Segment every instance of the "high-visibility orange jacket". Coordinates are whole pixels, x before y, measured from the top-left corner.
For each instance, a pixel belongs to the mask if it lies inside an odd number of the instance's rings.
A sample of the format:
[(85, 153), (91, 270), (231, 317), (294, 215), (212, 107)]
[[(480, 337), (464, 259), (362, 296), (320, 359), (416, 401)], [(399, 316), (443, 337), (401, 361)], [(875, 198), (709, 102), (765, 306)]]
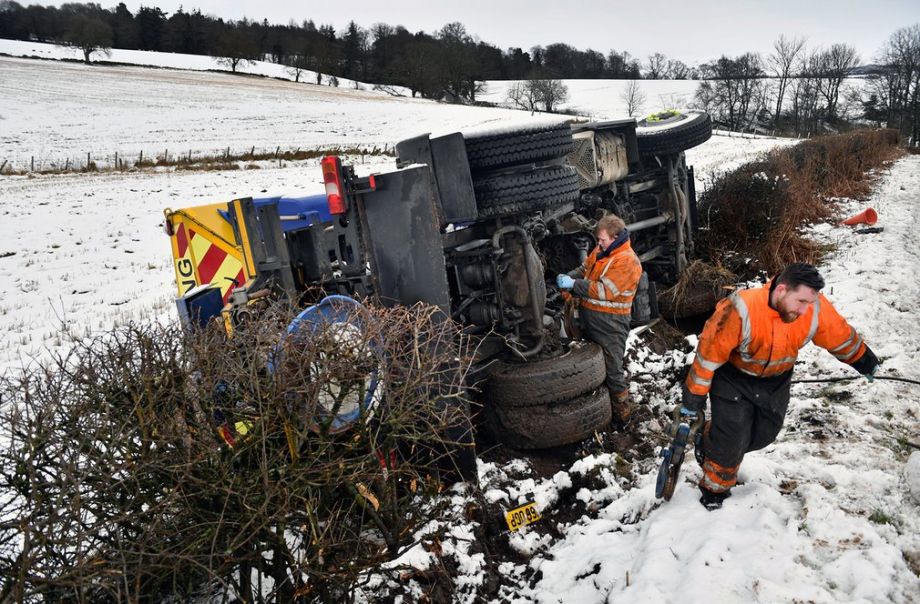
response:
[(630, 314), (633, 300), (642, 272), (641, 264), (628, 239), (604, 256), (599, 258), (600, 252), (597, 248), (588, 256), (583, 265), (569, 275), (578, 278), (571, 292), (578, 297), (583, 308), (601, 312), (623, 315)]
[(791, 323), (785, 323), (777, 311), (769, 306), (770, 282), (762, 287), (739, 291), (719, 303), (714, 314), (707, 322), (700, 336), (696, 354), (686, 381), (687, 389), (694, 394), (704, 396), (708, 394), (715, 370), (727, 362), (746, 374), (757, 377), (775, 376), (792, 369), (800, 349), (811, 341), (827, 350), (844, 363), (853, 364), (863, 356), (867, 348), (862, 339), (821, 293), (809, 310)]

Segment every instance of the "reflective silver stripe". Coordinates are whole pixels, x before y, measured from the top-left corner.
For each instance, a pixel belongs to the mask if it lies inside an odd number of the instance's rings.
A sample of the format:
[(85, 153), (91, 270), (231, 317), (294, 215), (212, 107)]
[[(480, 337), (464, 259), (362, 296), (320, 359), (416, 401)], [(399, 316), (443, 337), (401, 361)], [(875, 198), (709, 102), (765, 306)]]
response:
[(863, 344), (863, 342), (861, 338), (858, 344), (855, 348), (854, 347), (853, 353), (843, 360), (848, 363), (852, 360), (854, 360), (859, 351)]
[(602, 283), (599, 282), (595, 284), (595, 289), (597, 290), (598, 296), (600, 300), (607, 300), (606, 290)]
[(766, 366), (767, 369), (786, 364), (794, 364), (797, 358), (798, 357), (786, 357), (786, 358), (770, 361)]
[(707, 359), (698, 352), (696, 354), (696, 360), (700, 365), (700, 366), (709, 371), (714, 371), (721, 367), (725, 363), (718, 363)]
[(813, 306), (813, 315), (809, 331), (805, 340), (800, 348), (811, 342), (817, 330), (819, 325), (820, 303), (820, 297), (819, 295)]
[(603, 277), (600, 281), (614, 296), (621, 294), (621, 293), (614, 283), (608, 278)]
[(592, 298), (585, 298), (585, 301), (599, 306), (613, 308), (631, 308), (632, 304), (629, 302), (624, 303), (600, 300)]
[(752, 336), (752, 328), (749, 313), (746, 304), (736, 291), (730, 298), (741, 320), (742, 336), (738, 351), (742, 359), (746, 362), (761, 365), (766, 365), (769, 361), (762, 361), (751, 357), (749, 348)]
[(714, 493), (721, 493), (726, 491), (732, 487), (727, 487), (715, 482), (711, 480), (705, 472), (704, 473), (701, 482), (702, 486), (707, 490)]
[(711, 380), (704, 379), (696, 374), (695, 372), (691, 371), (689, 375), (691, 381), (698, 385), (708, 388), (711, 384)]
[(835, 357), (845, 362), (854, 357), (858, 352), (863, 345), (863, 341), (861, 337), (857, 336), (857, 340), (852, 350), (848, 353), (834, 353)]
[(831, 353), (839, 356), (838, 352), (845, 349), (851, 345), (854, 340), (858, 337), (855, 329), (851, 327), (849, 338), (842, 344), (830, 350)]
[(735, 367), (744, 373), (755, 377), (761, 377), (761, 374), (757, 373), (741, 367)]

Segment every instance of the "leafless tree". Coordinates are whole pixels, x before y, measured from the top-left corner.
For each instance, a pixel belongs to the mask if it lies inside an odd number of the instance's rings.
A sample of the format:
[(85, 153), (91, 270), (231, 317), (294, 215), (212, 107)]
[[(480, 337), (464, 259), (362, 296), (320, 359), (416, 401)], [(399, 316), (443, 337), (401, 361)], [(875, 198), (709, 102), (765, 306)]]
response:
[(634, 117), (641, 112), (646, 100), (646, 95), (642, 90), (637, 80), (629, 80), (626, 85), (621, 94), (621, 98), (626, 104), (628, 117)]
[(296, 55), (292, 59), (291, 64), (287, 67), (286, 71), (295, 78), (294, 82), (299, 82), (303, 72), (309, 69), (309, 57), (308, 57), (301, 53)]
[(695, 97), (696, 105), (707, 108), (716, 121), (733, 130), (739, 130), (751, 126), (759, 111), (764, 98), (763, 90), (764, 86), (763, 73), (760, 56), (755, 53), (747, 53), (734, 59), (724, 56), (712, 63), (702, 66), (701, 70), (706, 79), (698, 88)]
[(533, 114), (537, 108), (537, 99), (534, 86), (530, 85), (530, 81), (517, 81), (512, 84), (507, 93), (506, 98), (514, 107), (529, 111)]
[(531, 80), (527, 83), (534, 88), (537, 102), (543, 105), (545, 111), (550, 112), (557, 110), (560, 104), (565, 102), (568, 98), (568, 88), (561, 80), (553, 79), (542, 79), (540, 80)]
[(782, 34), (773, 44), (774, 52), (767, 57), (767, 64), (770, 74), (777, 79), (777, 90), (774, 116), (774, 128), (779, 126), (789, 80), (793, 75), (793, 69), (797, 62), (798, 58), (805, 48), (805, 39), (797, 36), (787, 38)]
[(892, 34), (881, 52), (881, 61), (885, 68), (877, 83), (879, 100), (884, 102), (882, 107), (889, 127), (898, 129), (901, 133), (909, 137), (911, 143), (916, 146), (920, 138), (920, 23), (897, 30)]
[(646, 70), (646, 79), (660, 79), (664, 78), (666, 73), (668, 60), (666, 56), (660, 53), (655, 53), (649, 55)]
[(822, 52), (819, 56), (819, 61), (821, 88), (821, 93), (825, 100), (825, 105), (828, 119), (836, 118), (841, 85), (850, 74), (851, 70), (859, 64), (859, 56), (854, 47), (841, 43), (832, 45), (828, 50)]
[(113, 39), (113, 33), (111, 27), (99, 18), (77, 15), (73, 20), (71, 29), (65, 35), (66, 43), (81, 50), (86, 64), (90, 64), (92, 55), (98, 52), (108, 55)]
[(678, 80), (684, 80), (690, 77), (691, 70), (686, 64), (679, 60), (672, 60), (668, 59), (665, 71), (667, 79)]
[(239, 66), (254, 62), (259, 56), (259, 49), (248, 30), (237, 28), (224, 33), (221, 38), (218, 47), (218, 51), (221, 56), (217, 61), (229, 67), (234, 74)]
[(818, 131), (819, 122), (821, 117), (819, 101), (820, 97), (820, 89), (821, 53), (816, 50), (804, 54), (799, 59), (796, 70), (799, 76), (791, 79), (789, 86), (791, 94), (791, 114), (797, 136), (809, 136)]

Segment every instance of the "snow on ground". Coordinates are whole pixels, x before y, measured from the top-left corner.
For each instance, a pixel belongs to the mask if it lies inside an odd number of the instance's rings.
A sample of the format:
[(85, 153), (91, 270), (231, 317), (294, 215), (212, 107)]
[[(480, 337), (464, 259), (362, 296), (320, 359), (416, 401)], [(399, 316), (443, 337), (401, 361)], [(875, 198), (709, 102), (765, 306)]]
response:
[[(133, 319), (174, 316), (175, 283), (168, 238), (163, 230), (164, 210), (231, 200), (241, 196), (266, 197), (289, 194), (295, 196), (324, 192), (318, 159), (287, 168), (249, 169), (239, 171), (73, 174), (30, 177), (0, 177), (0, 342), (0, 369), (20, 366), (47, 348), (56, 350), (68, 344), (59, 337), (62, 322), (78, 337)], [(356, 164), (359, 172), (378, 171), (392, 162), (392, 158), (376, 157), (371, 164)]]
[[(110, 49), (107, 54), (99, 52), (92, 54), (91, 61), (198, 71), (226, 71), (231, 68), (218, 57), (178, 53), (154, 52), (120, 49)], [(0, 53), (10, 56), (83, 62), (84, 58), (82, 51), (77, 48), (60, 45), (16, 40), (0, 39)], [(238, 73), (295, 81), (296, 75), (292, 68), (279, 64), (263, 61), (240, 62), (236, 69)], [(372, 90), (374, 86), (344, 78), (338, 78), (339, 88)], [(299, 77), (300, 82), (316, 83), (317, 72), (309, 70), (302, 70)], [(409, 90), (399, 87), (391, 87), (391, 93), (408, 94)], [(329, 76), (321, 74), (321, 83), (329, 84)], [(380, 94), (389, 94), (382, 91), (374, 91)]]
[[(569, 92), (569, 98), (563, 105), (567, 111), (599, 120), (624, 118), (628, 116), (627, 104), (623, 97), (623, 93), (630, 80), (599, 80), (563, 80)], [(699, 83), (695, 80), (636, 80), (638, 88), (645, 97), (645, 101), (638, 109), (637, 114), (639, 118), (651, 113), (668, 109), (689, 107)], [(484, 92), (477, 95), (477, 99), (501, 105), (506, 103), (508, 90), (516, 81), (489, 81)]]
[[(920, 490), (920, 460), (897, 439), (917, 441), (919, 391), (909, 384), (861, 381), (795, 386), (786, 428), (776, 444), (746, 457), (740, 485), (721, 511), (707, 512), (697, 502), (693, 484), (681, 482), (673, 499), (664, 505), (653, 498), (656, 459), (639, 459), (630, 469), (608, 454), (588, 456), (550, 478), (538, 479), (524, 460), (480, 466), (486, 503), (504, 510), (535, 500), (545, 519), (507, 538), (515, 557), (496, 561), (484, 557), (464, 509), (470, 498), (460, 488), (447, 495), (453, 513), (416, 534), (420, 542), (439, 531), (441, 555), (457, 562), (456, 601), (475, 601), (492, 563), (503, 580), (495, 598), (508, 602), (920, 602), (920, 502), (909, 493)], [(78, 336), (129, 319), (171, 315), (173, 282), (167, 237), (161, 231), (162, 209), (229, 199), (238, 195), (302, 194), (322, 191), (315, 160), (284, 168), (195, 173), (148, 172), (0, 178), (0, 371), (58, 344), (56, 325), (64, 320)], [(2, 149), (27, 155), (41, 149), (45, 157), (72, 152), (85, 140), (110, 149), (176, 144), (189, 128), (202, 124), (188, 136), (202, 147), (289, 142), (288, 146), (385, 144), (429, 130), (469, 127), (518, 113), (458, 107), (219, 74), (78, 65), (0, 58), (0, 101)], [(851, 229), (826, 225), (813, 228), (815, 235), (840, 246), (824, 268), (830, 298), (868, 340), (884, 362), (882, 373), (920, 378), (920, 314), (915, 303), (920, 293), (920, 247), (913, 226), (919, 221), (920, 157), (908, 156), (884, 173), (870, 203), (879, 211), (882, 233), (858, 235)], [(787, 141), (717, 136), (688, 154), (701, 186), (716, 173)], [(417, 547), (372, 577), (364, 599), (373, 600), (376, 587), (399, 583), (399, 569), (436, 563), (431, 552)], [(803, 351), (797, 377), (844, 376), (849, 370), (815, 347)], [(637, 352), (630, 371), (651, 374), (689, 362), (679, 351), (663, 357)], [(674, 401), (649, 398), (646, 382), (636, 380), (633, 393), (658, 409)], [(699, 478), (697, 463), (689, 459), (683, 467), (689, 482)], [(378, 157), (364, 172), (383, 170), (392, 160)], [(76, 101), (65, 104), (68, 88)], [(847, 211), (863, 206), (850, 201)]]
[[(655, 500), (656, 459), (642, 460), (635, 469), (635, 486), (631, 488), (609, 455), (587, 457), (551, 477), (535, 481), (525, 463), (480, 466), (480, 474), (486, 499), (510, 509), (533, 500), (544, 519), (508, 537), (512, 548), (520, 554), (520, 560), (503, 562), (499, 600), (512, 603), (809, 602), (912, 603), (920, 600), (920, 455), (902, 442), (917, 442), (920, 429), (920, 389), (915, 385), (889, 381), (867, 382), (861, 377), (854, 381), (794, 385), (786, 426), (775, 444), (745, 457), (737, 485), (721, 510), (708, 512), (698, 502), (699, 467), (689, 456), (683, 467), (684, 478), (669, 503)], [(920, 243), (913, 227), (920, 221), (920, 207), (915, 202), (920, 186), (920, 156), (907, 156), (884, 173), (872, 198), (865, 203), (845, 202), (842, 210), (853, 211), (870, 205), (879, 211), (882, 233), (858, 235), (854, 228), (821, 224), (813, 229), (816, 237), (840, 246), (821, 269), (827, 281), (826, 294), (868, 341), (883, 362), (879, 374), (920, 379), (920, 312), (914, 303), (920, 295)], [(802, 351), (796, 370), (797, 380), (855, 375), (825, 351), (812, 345)], [(663, 358), (647, 357), (631, 372), (674, 361), (689, 362), (693, 356), (675, 352)], [(482, 583), (482, 570), (474, 568), (466, 582), (457, 582), (456, 601), (473, 601), (466, 585)], [(555, 521), (570, 513), (572, 497), (559, 497), (568, 488), (586, 510), (575, 522)], [(429, 526), (417, 536), (422, 540), (436, 533), (449, 540), (457, 524), (446, 520), (440, 530)], [(383, 584), (396, 585), (384, 571), (370, 582), (369, 591)], [(648, 401), (652, 405), (670, 406), (677, 397), (676, 388), (670, 401)]]
[(29, 169), (34, 157), (35, 169), (85, 165), (88, 152), (96, 164), (113, 166), (115, 155), (134, 163), (142, 152), (146, 158), (165, 155), (211, 155), (226, 152), (262, 151), (356, 147), (366, 150), (392, 148), (396, 141), (424, 132), (442, 133), (446, 124), (456, 130), (513, 118), (519, 120), (546, 120), (543, 116), (504, 109), (442, 104), (427, 100), (390, 96), (382, 93), (215, 72), (202, 72), (127, 66), (93, 65), (56, 61), (43, 61), (0, 56), (0, 163), (8, 162), (7, 171)]
[[(229, 150), (239, 154), (254, 147), (258, 151), (353, 147), (391, 150), (395, 142), (420, 133), (479, 128), (496, 129), (509, 121), (524, 122), (566, 118), (504, 109), (443, 104), (355, 88), (343, 82), (338, 88), (288, 81), (291, 77), (282, 65), (260, 62), (240, 68), (241, 72), (268, 77), (250, 77), (206, 70), (223, 69), (212, 57), (113, 49), (107, 60), (138, 65), (177, 67), (181, 69), (155, 69), (125, 65), (86, 65), (81, 63), (0, 57), (0, 163), (8, 161), (8, 169), (43, 169), (86, 164), (87, 153), (100, 166), (113, 166), (115, 156), (133, 163), (143, 152), (144, 157), (217, 154)], [(625, 105), (619, 97), (625, 81), (619, 80), (566, 81), (570, 89), (570, 109), (597, 119), (626, 118)], [(645, 107), (645, 111), (688, 106), (698, 82), (690, 81), (641, 81), (649, 99), (661, 100)], [(0, 39), (0, 54), (78, 59), (76, 48)], [(502, 103), (508, 82), (489, 82), (483, 100)], [(776, 142), (750, 144), (770, 147)]]

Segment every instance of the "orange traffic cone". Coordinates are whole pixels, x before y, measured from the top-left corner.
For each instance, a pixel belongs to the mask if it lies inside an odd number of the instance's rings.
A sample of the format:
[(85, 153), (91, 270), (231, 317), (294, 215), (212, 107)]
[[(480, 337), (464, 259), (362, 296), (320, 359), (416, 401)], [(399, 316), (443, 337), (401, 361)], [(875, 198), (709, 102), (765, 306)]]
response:
[(877, 222), (878, 218), (877, 212), (872, 208), (870, 207), (844, 220), (841, 224), (846, 225), (853, 225), (862, 224), (873, 225)]

